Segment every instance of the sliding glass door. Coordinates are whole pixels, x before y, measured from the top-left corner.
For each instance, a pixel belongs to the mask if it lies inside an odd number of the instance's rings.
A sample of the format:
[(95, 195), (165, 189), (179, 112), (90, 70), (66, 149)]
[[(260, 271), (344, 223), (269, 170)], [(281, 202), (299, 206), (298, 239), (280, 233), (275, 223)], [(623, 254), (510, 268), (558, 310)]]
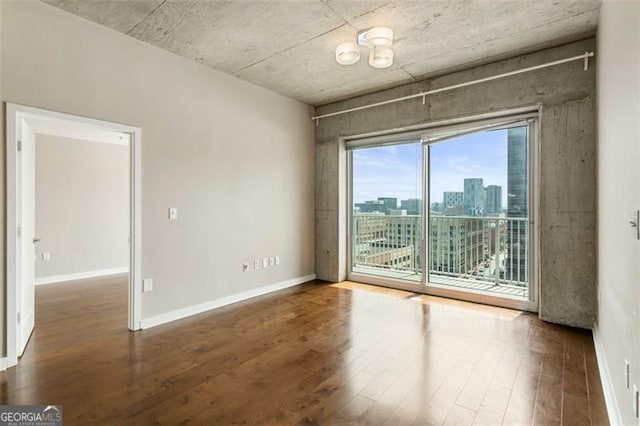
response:
[(527, 120), (504, 125), (488, 125), (475, 129), (433, 131), (411, 138), (354, 144), (350, 148), (350, 278), (385, 285), (404, 288), (408, 286), (425, 293), (482, 296), (532, 303), (534, 296), (531, 292), (533, 251), (530, 215), (532, 192), (530, 139), (533, 126)]
[(484, 292), (494, 295), (515, 297), (523, 300), (528, 298), (529, 235), (528, 130), (527, 125), (469, 134), (428, 145), (429, 155), (429, 270), (428, 283), (437, 286)]

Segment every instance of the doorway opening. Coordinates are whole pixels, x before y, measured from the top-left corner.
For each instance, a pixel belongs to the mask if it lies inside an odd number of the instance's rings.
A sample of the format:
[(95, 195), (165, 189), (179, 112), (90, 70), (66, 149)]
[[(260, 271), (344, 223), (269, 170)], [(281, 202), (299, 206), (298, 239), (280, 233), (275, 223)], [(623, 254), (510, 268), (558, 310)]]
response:
[(416, 132), (348, 140), (346, 146), (348, 157), (348, 256), (347, 275), (350, 280), (507, 307), (537, 311), (536, 234), (535, 221), (537, 186), (536, 180), (537, 114), (530, 113), (436, 127)]
[[(140, 257), (141, 251), (140, 194), (141, 184), (140, 159), (141, 130), (135, 127), (7, 103), (7, 363), (9, 367), (14, 366), (24, 351), (36, 324), (35, 299), (35, 285), (69, 281), (79, 279), (128, 273), (128, 328), (133, 331), (140, 329), (141, 309)], [(108, 229), (100, 226), (108, 222)]]

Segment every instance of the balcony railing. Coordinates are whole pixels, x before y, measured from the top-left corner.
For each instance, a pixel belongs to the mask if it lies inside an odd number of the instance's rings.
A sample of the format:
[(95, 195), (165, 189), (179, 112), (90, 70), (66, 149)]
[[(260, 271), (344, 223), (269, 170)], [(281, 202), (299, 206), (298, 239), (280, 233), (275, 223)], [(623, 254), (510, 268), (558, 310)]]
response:
[(428, 224), (429, 240), (427, 259), (423, 259), (422, 216), (416, 215), (399, 216), (378, 214), (353, 214), (352, 253), (354, 271), (400, 277), (420, 281), (426, 260), (428, 263), (429, 283), (467, 287), (525, 296), (528, 292), (528, 269), (529, 231), (528, 218), (519, 218), (431, 215)]

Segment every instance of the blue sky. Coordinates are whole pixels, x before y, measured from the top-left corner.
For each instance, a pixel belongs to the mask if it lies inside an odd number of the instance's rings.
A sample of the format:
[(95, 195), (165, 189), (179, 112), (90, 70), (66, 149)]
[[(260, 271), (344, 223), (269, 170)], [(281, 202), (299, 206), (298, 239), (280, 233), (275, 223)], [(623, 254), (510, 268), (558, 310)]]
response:
[[(483, 132), (448, 140), (431, 146), (430, 170), (431, 202), (442, 202), (443, 191), (463, 191), (463, 178), (483, 178), (484, 186), (493, 185), (502, 186), (503, 204), (506, 208), (507, 184), (507, 130)], [(353, 152), (354, 202), (362, 202), (366, 200), (374, 200), (380, 197), (397, 197), (399, 203), (401, 199), (422, 198), (422, 149), (420, 143), (358, 150)]]

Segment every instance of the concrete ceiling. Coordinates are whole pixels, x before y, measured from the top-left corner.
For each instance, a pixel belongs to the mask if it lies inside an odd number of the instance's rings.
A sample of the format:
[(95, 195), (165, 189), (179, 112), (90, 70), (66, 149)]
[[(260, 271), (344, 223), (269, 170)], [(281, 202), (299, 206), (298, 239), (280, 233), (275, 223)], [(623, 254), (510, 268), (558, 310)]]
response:
[[(50, 4), (223, 72), (309, 104), (318, 105), (422, 79), (431, 75), (578, 39), (595, 33), (601, 0), (452, 0), (448, 1), (350, 0), (289, 0), (285, 1), (203, 0), (42, 0)], [(367, 65), (367, 49), (363, 48), (361, 61), (352, 66), (340, 66), (335, 62), (334, 49), (342, 41), (355, 41), (357, 32), (375, 26), (388, 26), (394, 30), (395, 65), (385, 70), (373, 69)]]

